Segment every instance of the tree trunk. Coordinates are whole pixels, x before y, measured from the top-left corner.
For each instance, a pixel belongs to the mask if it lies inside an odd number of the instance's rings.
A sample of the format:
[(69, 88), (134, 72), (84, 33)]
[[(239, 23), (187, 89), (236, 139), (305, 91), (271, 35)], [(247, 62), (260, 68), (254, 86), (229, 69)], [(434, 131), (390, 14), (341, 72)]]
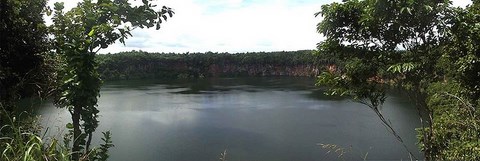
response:
[(87, 154), (89, 151), (89, 150), (92, 138), (92, 133), (90, 133), (92, 132), (88, 133), (88, 137), (86, 145), (86, 150), (85, 150)]
[(72, 156), (72, 160), (74, 161), (78, 161), (80, 156), (80, 142), (83, 140), (80, 138), (82, 132), (80, 128), (80, 119), (81, 107), (75, 106), (74, 109), (74, 111), (72, 115), (73, 129), (73, 139)]

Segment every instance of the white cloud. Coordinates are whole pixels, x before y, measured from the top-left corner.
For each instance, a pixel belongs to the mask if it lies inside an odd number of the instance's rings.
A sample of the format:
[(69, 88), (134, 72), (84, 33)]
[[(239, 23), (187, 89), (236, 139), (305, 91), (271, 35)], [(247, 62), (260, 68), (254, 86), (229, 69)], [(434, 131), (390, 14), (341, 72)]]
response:
[(452, 4), (453, 6), (462, 7), (466, 7), (468, 5), (472, 4), (472, 0), (452, 0)]
[[(321, 5), (341, 0), (323, 0), (318, 1), (312, 0), (297, 1), (293, 0), (266, 0), (262, 1), (246, 0), (164, 0), (160, 1), (153, 1), (160, 6), (165, 5), (175, 9), (175, 15), (162, 25), (161, 30), (149, 29), (136, 29), (133, 33), (133, 37), (126, 40), (126, 46), (118, 42), (108, 48), (101, 51), (103, 53), (136, 50), (140, 50), (152, 52), (203, 52), (207, 51), (220, 52), (270, 51), (293, 50), (314, 49), (317, 43), (321, 41), (322, 36), (316, 32), (316, 24), (322, 19), (316, 18), (312, 15), (320, 10)], [(75, 6), (78, 0), (50, 0), (49, 5), (56, 1), (64, 1), (67, 9)], [(452, 5), (459, 6), (465, 6), (472, 2), (468, 0), (454, 0)]]
[[(313, 5), (289, 7), (287, 3), (263, 3), (259, 4), (251, 3), (246, 3), (240, 0), (216, 1), (200, 4), (199, 2), (184, 0), (182, 1), (165, 1), (166, 5), (174, 8), (176, 13), (173, 18), (166, 22), (160, 30), (148, 29), (134, 32), (134, 37), (126, 41), (126, 47), (117, 44), (103, 52), (116, 52), (134, 49), (155, 52), (203, 52), (207, 51), (224, 52), (265, 51), (315, 49), (315, 44), (320, 41), (321, 36), (316, 33), (315, 27), (319, 20), (312, 15), (319, 10), (322, 3), (318, 3)], [(130, 42), (137, 42), (144, 39), (146, 45), (141, 46), (130, 45)], [(144, 36), (135, 35), (140, 32), (149, 33), (150, 37), (146, 40)]]
[[(310, 2), (303, 5), (291, 5), (288, 0), (278, 1), (266, 1), (256, 2), (245, 0), (164, 0), (153, 2), (171, 7), (175, 10), (176, 14), (164, 24), (160, 30), (150, 29), (137, 29), (133, 32), (133, 36), (126, 41), (126, 47), (119, 42), (102, 51), (102, 53), (135, 50), (141, 50), (153, 52), (203, 52), (207, 51), (222, 52), (267, 51), (292, 50), (314, 49), (316, 43), (320, 42), (321, 36), (315, 31), (316, 25), (320, 20), (312, 15), (319, 10), (321, 5), (330, 2)], [(56, 1), (64, 1), (67, 9), (75, 6), (78, 1), (66, 0), (53, 0), (48, 4), (52, 5)]]

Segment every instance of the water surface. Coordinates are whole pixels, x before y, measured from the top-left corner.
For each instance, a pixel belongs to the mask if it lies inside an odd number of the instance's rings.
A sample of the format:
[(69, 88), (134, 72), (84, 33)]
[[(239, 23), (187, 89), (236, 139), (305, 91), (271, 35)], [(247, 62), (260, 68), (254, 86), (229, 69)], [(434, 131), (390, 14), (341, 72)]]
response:
[[(130, 161), (137, 160), (156, 161), (213, 161), (218, 160), (220, 153), (226, 149), (228, 161), (306, 161), (329, 160), (361, 160), (365, 155), (368, 160), (409, 160), (409, 155), (381, 123), (373, 111), (366, 106), (344, 99), (327, 97), (318, 89), (313, 86), (315, 80), (307, 78), (223, 78), (221, 79), (186, 80), (165, 81), (161, 80), (146, 80), (107, 82), (102, 88), (99, 100), (100, 124), (94, 142), (98, 143), (100, 132), (108, 130), (112, 132), (115, 146), (110, 152), (112, 161)], [(416, 155), (421, 157), (415, 144), (416, 140), (414, 128), (420, 126), (414, 107), (405, 99), (396, 95), (391, 95), (383, 108), (383, 112)], [(49, 127), (49, 134), (58, 134), (70, 118), (67, 110), (54, 108), (50, 103), (45, 103), (38, 113), (42, 115), (44, 126)], [(340, 156), (331, 149), (323, 148), (318, 144), (331, 144), (343, 149), (344, 154)]]

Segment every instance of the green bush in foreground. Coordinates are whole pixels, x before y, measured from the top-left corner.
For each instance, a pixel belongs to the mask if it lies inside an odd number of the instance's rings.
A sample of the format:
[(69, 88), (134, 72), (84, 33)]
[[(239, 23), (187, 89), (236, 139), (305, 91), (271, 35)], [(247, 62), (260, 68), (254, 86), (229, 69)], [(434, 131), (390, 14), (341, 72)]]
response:
[[(429, 110), (432, 111), (435, 117), (430, 128), (418, 129), (419, 133), (423, 135), (418, 135), (420, 142), (430, 142), (430, 145), (421, 144), (421, 148), (424, 150), (429, 149), (437, 160), (480, 160), (480, 113), (478, 110), (478, 103), (476, 107), (468, 101), (464, 95), (467, 90), (461, 87), (459, 83), (433, 83), (428, 91), (430, 96), (427, 100)], [(426, 137), (422, 134), (433, 135)]]
[[(42, 160), (49, 161), (70, 161), (73, 153), (69, 147), (69, 145), (72, 139), (71, 131), (64, 137), (62, 142), (55, 138), (46, 138), (40, 135), (41, 128), (37, 121), (40, 118), (27, 116), (26, 118), (18, 119), (16, 117), (2, 116), (7, 119), (7, 123), (0, 128), (0, 149), (2, 149), (0, 157), (0, 161), (38, 161)], [(89, 153), (80, 157), (80, 160), (101, 161), (107, 160), (109, 156), (108, 151), (113, 145), (111, 139), (111, 135), (109, 131), (103, 133), (103, 143), (98, 147), (93, 148)], [(0, 110), (4, 110), (2, 105), (0, 103)]]

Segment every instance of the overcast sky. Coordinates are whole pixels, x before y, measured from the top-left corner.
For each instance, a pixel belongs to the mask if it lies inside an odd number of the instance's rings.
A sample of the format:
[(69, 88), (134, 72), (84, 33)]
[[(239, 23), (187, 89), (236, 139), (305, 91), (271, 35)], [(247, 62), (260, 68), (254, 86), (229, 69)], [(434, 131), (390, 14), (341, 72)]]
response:
[[(136, 50), (140, 50), (152, 52), (204, 52), (208, 51), (217, 52), (229, 52), (233, 53), (237, 52), (258, 51), (285, 51), (309, 49), (315, 49), (317, 43), (322, 40), (322, 36), (316, 32), (316, 25), (322, 18), (315, 18), (313, 14), (320, 10), (321, 5), (333, 2), (338, 2), (342, 0), (158, 0), (153, 2), (160, 6), (165, 5), (174, 9), (176, 13), (173, 17), (163, 24), (161, 30), (149, 29), (137, 29), (132, 32), (133, 36), (128, 39), (125, 46), (118, 42), (99, 52), (103, 53)], [(53, 6), (53, 2), (64, 1), (66, 8), (70, 8), (76, 5), (79, 0), (50, 0), (48, 5)], [(453, 0), (454, 6), (465, 6), (472, 2), (469, 0)]]

